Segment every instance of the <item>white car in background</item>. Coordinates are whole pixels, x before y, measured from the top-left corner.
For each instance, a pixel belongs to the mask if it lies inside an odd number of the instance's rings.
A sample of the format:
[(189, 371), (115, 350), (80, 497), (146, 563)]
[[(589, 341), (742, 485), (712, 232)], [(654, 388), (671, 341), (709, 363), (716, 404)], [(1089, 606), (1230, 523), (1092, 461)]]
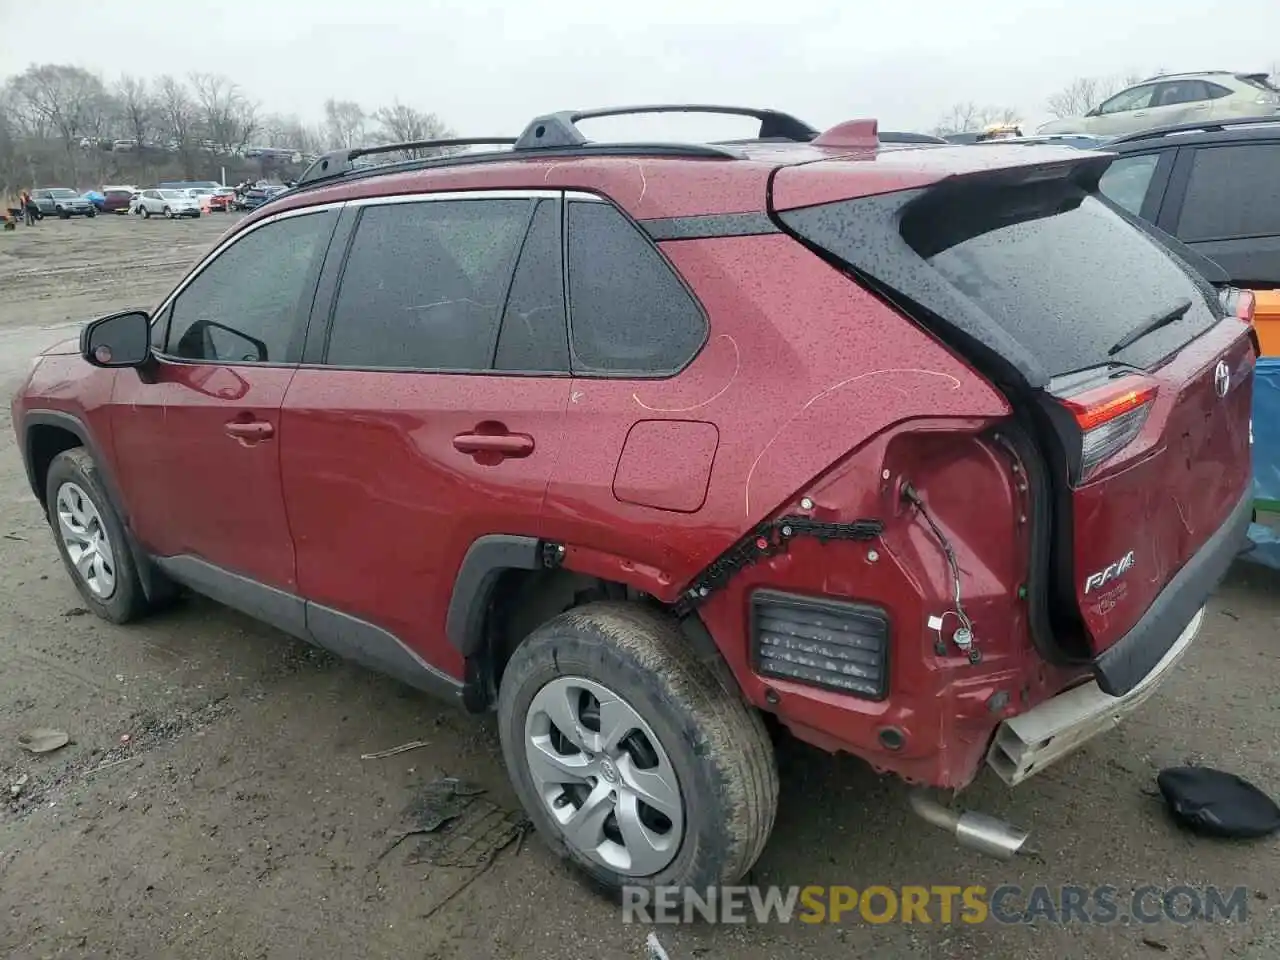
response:
[(188, 190), (170, 189), (147, 189), (140, 192), (133, 202), (131, 212), (147, 219), (156, 214), (169, 219), (184, 217), (198, 218), (201, 214), (199, 199), (191, 196)]
[(1082, 116), (1065, 118), (1049, 122), (1037, 128), (1037, 134), (1077, 133), (1111, 138), (1160, 127), (1192, 122), (1217, 121), (1256, 117), (1280, 117), (1280, 88), (1270, 81), (1266, 73), (1235, 73), (1224, 70), (1192, 73), (1170, 74), (1148, 79), (1117, 93)]

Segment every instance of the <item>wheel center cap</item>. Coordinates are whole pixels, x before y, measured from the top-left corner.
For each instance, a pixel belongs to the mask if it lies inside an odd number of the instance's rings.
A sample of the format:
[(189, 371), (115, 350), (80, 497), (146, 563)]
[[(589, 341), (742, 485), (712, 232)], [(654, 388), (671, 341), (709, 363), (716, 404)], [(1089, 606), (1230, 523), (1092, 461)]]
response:
[(613, 761), (607, 757), (601, 759), (600, 766), (600, 772), (603, 778), (610, 783), (618, 783), (620, 778), (617, 768)]

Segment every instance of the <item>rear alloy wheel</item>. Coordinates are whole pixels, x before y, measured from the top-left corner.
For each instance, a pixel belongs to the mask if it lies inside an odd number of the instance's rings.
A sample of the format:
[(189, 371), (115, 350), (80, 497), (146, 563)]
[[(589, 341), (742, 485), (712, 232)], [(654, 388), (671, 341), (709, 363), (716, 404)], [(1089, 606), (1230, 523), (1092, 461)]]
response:
[(699, 888), (738, 881), (757, 859), (773, 825), (779, 784), (772, 749), (761, 718), (693, 652), (677, 624), (661, 612), (630, 603), (603, 602), (568, 611), (537, 628), (514, 652), (501, 679), (498, 714), (504, 757), (518, 797), (551, 850), (576, 864), (596, 883), (613, 891), (625, 885), (689, 885)]
[(141, 216), (145, 219), (149, 219), (151, 215), (149, 208), (143, 204), (140, 209)]
[(89, 608), (100, 617), (118, 623), (133, 619), (146, 610), (147, 603), (121, 523), (101, 483), (96, 463), (84, 448), (73, 448), (57, 455), (50, 464), (46, 485), (46, 509), (62, 559), (78, 590)]

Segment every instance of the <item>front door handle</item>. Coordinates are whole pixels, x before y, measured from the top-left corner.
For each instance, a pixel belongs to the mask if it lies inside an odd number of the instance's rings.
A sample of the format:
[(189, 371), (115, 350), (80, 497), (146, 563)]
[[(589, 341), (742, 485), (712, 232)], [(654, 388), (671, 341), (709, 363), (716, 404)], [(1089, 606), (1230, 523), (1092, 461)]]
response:
[(530, 435), (511, 433), (483, 433), (476, 432), (459, 434), (453, 440), (453, 447), (460, 452), (471, 455), (480, 463), (496, 462), (506, 458), (523, 458), (531, 455), (535, 447), (534, 439)]
[(224, 431), (230, 436), (246, 442), (255, 442), (270, 439), (274, 434), (274, 427), (270, 422), (255, 420), (248, 421), (232, 421), (224, 424)]

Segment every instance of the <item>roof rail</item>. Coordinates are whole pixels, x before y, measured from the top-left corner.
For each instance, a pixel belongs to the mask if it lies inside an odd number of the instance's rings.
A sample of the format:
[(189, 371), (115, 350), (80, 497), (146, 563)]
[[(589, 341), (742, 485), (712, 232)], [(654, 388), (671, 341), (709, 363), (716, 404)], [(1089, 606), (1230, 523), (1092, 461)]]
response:
[(454, 147), (483, 145), (500, 146), (512, 146), (516, 142), (514, 138), (491, 137), (487, 138), (453, 138), (417, 141), (334, 150), (324, 154), (308, 166), (296, 182), (296, 186), (302, 186), (322, 180), (327, 180), (342, 176), (359, 168), (352, 162), (362, 157), (399, 151), (426, 149), (444, 149)]
[(1137, 81), (1137, 84), (1153, 82), (1165, 79), (1184, 77), (1190, 77), (1210, 75), (1225, 75), (1232, 74), (1234, 71), (1220, 70), (1200, 70), (1196, 71), (1179, 71), (1160, 74)]
[(752, 117), (761, 121), (757, 139), (808, 142), (818, 135), (818, 131), (793, 116), (777, 110), (721, 105), (697, 104), (653, 104), (574, 111), (561, 111), (534, 118), (515, 143), (515, 150), (570, 148), (586, 146), (590, 142), (576, 126), (581, 120), (620, 116), (672, 113), (693, 113)]
[(1107, 146), (1156, 138), (1171, 134), (1201, 131), (1208, 132), (1221, 132), (1238, 127), (1245, 127), (1262, 124), (1280, 125), (1280, 115), (1270, 117), (1248, 117), (1215, 121), (1194, 122), (1155, 128), (1117, 137), (1107, 141)]

